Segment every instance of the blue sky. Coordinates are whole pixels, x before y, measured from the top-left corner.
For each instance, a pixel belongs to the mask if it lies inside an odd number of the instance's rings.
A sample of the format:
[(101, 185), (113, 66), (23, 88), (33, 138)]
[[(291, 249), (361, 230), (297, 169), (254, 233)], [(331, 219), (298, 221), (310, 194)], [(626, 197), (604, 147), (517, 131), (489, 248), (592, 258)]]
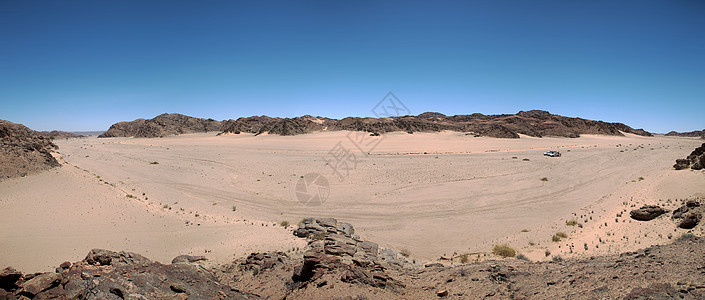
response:
[(390, 91), (394, 92), (414, 114), (433, 110), (451, 115), (478, 112), (488, 114), (515, 113), (521, 110), (542, 109), (559, 114), (621, 123), (655, 132), (700, 130), (705, 127), (705, 2), (693, 0), (657, 1), (213, 1), (10, 1), (0, 1), (0, 117), (39, 130), (104, 130), (116, 122), (172, 112), (220, 120), (262, 114), (285, 117), (311, 114), (338, 118), (348, 116), (372, 116), (371, 108)]

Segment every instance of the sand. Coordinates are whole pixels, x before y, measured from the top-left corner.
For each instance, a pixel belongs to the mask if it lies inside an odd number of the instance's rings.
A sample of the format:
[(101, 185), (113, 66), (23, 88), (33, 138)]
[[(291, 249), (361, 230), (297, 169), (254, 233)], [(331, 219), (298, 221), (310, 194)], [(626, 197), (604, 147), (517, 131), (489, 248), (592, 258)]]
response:
[[(387, 247), (410, 253), (412, 258), (422, 262), (471, 252), (482, 260), (495, 244), (506, 243), (533, 259), (545, 259), (545, 250), (568, 257), (612, 253), (666, 242), (684, 232), (665, 216), (646, 223), (629, 220), (628, 211), (644, 203), (665, 205), (671, 210), (679, 204), (674, 199), (705, 196), (705, 176), (702, 171), (673, 171), (672, 164), (703, 142), (693, 138), (586, 135), (580, 138), (540, 138), (500, 139), (468, 136), (457, 132), (427, 133), (391, 133), (356, 144), (349, 137), (358, 134), (349, 132), (323, 132), (297, 136), (196, 134), (154, 139), (114, 138), (59, 141), (62, 168), (37, 175), (0, 182), (0, 266), (11, 265), (26, 272), (44, 270), (70, 258), (80, 259), (92, 248), (135, 251), (165, 263), (178, 254), (204, 254), (215, 263), (223, 263), (252, 251), (298, 251), (305, 243), (291, 234), (292, 228), (278, 225), (285, 220), (294, 225), (303, 218), (311, 216), (332, 217), (354, 224), (358, 235)], [(321, 173), (330, 183), (330, 194), (320, 206), (303, 205), (297, 198), (296, 185), (306, 174)], [(356, 156), (341, 178), (332, 172), (333, 149), (345, 149)], [(551, 242), (551, 236), (561, 230), (571, 237), (558, 243)], [(558, 150), (564, 154), (559, 158), (544, 157), (543, 151)], [(565, 221), (576, 219), (582, 226), (566, 226)]]

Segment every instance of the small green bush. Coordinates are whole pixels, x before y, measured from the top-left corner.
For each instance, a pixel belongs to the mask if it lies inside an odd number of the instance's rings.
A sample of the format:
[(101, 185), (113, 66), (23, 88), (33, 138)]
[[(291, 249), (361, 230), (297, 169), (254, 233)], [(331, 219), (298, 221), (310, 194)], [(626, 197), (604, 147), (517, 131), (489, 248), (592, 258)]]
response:
[(544, 177), (539, 180), (546, 182), (544, 181), (548, 181), (548, 178), (546, 177)]
[(517, 251), (505, 244), (500, 244), (502, 245), (495, 245), (492, 250), (492, 253), (499, 256), (506, 257), (514, 257), (516, 256), (516, 252)]
[(280, 222), (280, 226), (287, 227), (289, 226), (289, 222), (285, 220), (285, 221)]
[(571, 226), (576, 226), (578, 224), (577, 220), (573, 220), (575, 219), (566, 221), (566, 225)]
[(232, 211), (236, 211), (237, 209), (235, 205), (232, 206)]
[(149, 163), (153, 165), (159, 164), (160, 163), (156, 161), (152, 161), (152, 162)]
[(552, 241), (555, 242), (559, 242), (561, 239), (566, 238), (569, 236), (565, 233), (561, 232), (558, 232), (552, 236)]

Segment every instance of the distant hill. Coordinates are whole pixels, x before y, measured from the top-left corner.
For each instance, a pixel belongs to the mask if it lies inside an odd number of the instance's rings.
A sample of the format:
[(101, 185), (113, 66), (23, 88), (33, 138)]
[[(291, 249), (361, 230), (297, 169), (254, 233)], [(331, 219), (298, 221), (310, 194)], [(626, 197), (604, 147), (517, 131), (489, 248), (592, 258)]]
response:
[(54, 130), (52, 131), (41, 131), (37, 133), (40, 134), (40, 135), (51, 139), (60, 139), (77, 138), (84, 137), (84, 135), (69, 132)]
[(50, 139), (23, 125), (13, 123), (8, 121), (0, 120), (0, 180), (7, 178), (18, 177), (24, 177), (25, 175), (60, 166), (60, 165), (51, 154), (51, 150), (59, 148)]
[(222, 122), (211, 119), (196, 118), (175, 113), (169, 114), (164, 113), (152, 119), (139, 119), (128, 122), (121, 122), (114, 124), (105, 132), (97, 137), (99, 138), (114, 137), (144, 137), (148, 138), (163, 137), (182, 134), (203, 132), (218, 131), (222, 131)]
[(390, 132), (401, 131), (410, 133), (419, 132), (436, 132), (445, 130), (472, 133), (477, 135), (501, 138), (519, 138), (519, 134), (535, 137), (553, 136), (574, 138), (584, 134), (622, 135), (622, 132), (646, 136), (652, 136), (652, 134), (642, 129), (634, 129), (622, 123), (613, 123), (561, 116), (539, 110), (523, 111), (516, 114), (490, 115), (479, 114), (447, 116), (436, 112), (428, 112), (415, 116), (405, 116), (385, 118), (368, 118), (350, 117), (339, 120), (321, 117), (306, 116), (291, 118), (273, 118), (265, 116), (240, 118), (236, 120), (223, 121), (223, 133), (237, 133), (244, 132), (258, 134), (266, 133), (284, 135), (292, 135), (309, 133), (319, 131), (331, 131), (340, 130), (363, 131), (380, 134)]
[(705, 129), (701, 130), (688, 132), (680, 132), (672, 131), (664, 135), (667, 136), (671, 136), (690, 137), (698, 137), (705, 138)]

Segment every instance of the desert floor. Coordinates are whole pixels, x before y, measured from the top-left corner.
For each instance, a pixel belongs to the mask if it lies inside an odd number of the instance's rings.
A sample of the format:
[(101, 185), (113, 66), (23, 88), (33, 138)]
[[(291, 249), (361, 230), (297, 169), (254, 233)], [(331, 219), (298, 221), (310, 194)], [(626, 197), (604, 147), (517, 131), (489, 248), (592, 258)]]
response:
[[(586, 135), (580, 138), (540, 138), (500, 139), (470, 136), (455, 132), (403, 134), (394, 133), (371, 137), (352, 132), (325, 132), (289, 137), (245, 134), (218, 136), (212, 133), (153, 139), (116, 138), (100, 139), (94, 138), (57, 141), (60, 148), (56, 156), (64, 167), (34, 175), (0, 182), (0, 266), (11, 265), (24, 272), (47, 271), (67, 259), (78, 261), (92, 248), (133, 251), (166, 263), (179, 254), (206, 255), (213, 263), (224, 263), (253, 251), (299, 251), (306, 243), (291, 234), (292, 226), (280, 226), (284, 220), (295, 226), (300, 219), (311, 216), (334, 217), (353, 224), (361, 237), (401, 251), (420, 262), (470, 253), (473, 259), (484, 259), (495, 244), (505, 243), (534, 260), (547, 259), (545, 251), (566, 257), (630, 251), (661, 243), (688, 231), (677, 228), (667, 215), (645, 223), (629, 219), (629, 211), (644, 204), (659, 204), (671, 210), (681, 205), (681, 199), (705, 197), (705, 172), (671, 169), (675, 159), (685, 157), (703, 141), (691, 138), (626, 136), (622, 137)], [(323, 202), (306, 202), (296, 194), (297, 183), (310, 179), (319, 173), (330, 183)], [(552, 158), (541, 155), (545, 150), (561, 150), (563, 157)], [(550, 241), (555, 232), (565, 232), (569, 237), (559, 242)], [(565, 225), (570, 219), (578, 222), (580, 226)], [(342, 155), (348, 167), (340, 165)]]

